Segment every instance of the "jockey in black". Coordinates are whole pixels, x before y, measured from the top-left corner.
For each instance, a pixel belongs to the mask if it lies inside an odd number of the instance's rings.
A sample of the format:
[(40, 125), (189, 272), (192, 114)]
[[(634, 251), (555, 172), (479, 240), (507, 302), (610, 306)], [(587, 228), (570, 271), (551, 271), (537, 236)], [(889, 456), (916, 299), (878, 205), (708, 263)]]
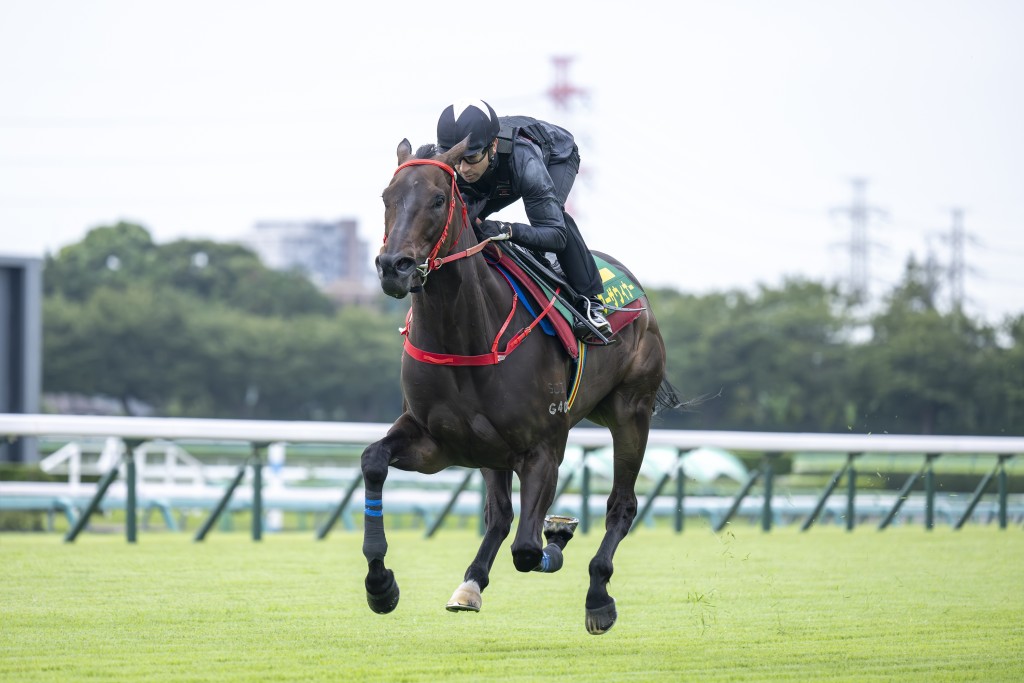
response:
[[(443, 153), (468, 137), (470, 141), (463, 157), (456, 165), (459, 189), (467, 206), (467, 211), (479, 237), (491, 237), (493, 241), (506, 239), (533, 250), (554, 253), (570, 287), (582, 298), (576, 306), (605, 337), (611, 337), (611, 327), (601, 312), (603, 305), (595, 296), (604, 290), (595, 262), (573, 219), (565, 211), (565, 203), (579, 169), (580, 156), (572, 135), (558, 126), (525, 116), (498, 117), (490, 105), (481, 100), (455, 102), (442, 112), (437, 125), (437, 148)], [(519, 200), (523, 201), (529, 223), (512, 223), (485, 219), (489, 215)]]

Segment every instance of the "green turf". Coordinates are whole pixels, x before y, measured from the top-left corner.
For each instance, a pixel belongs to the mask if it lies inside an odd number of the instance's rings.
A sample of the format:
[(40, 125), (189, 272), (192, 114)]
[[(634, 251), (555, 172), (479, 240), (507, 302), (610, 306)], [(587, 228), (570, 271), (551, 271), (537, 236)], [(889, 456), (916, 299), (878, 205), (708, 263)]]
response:
[(583, 612), (587, 565), (601, 537), (578, 535), (568, 548), (564, 570), (555, 575), (519, 574), (513, 569), (507, 543), (501, 550), (480, 613), (448, 613), (443, 609), (479, 542), (473, 531), (445, 530), (431, 541), (410, 530), (390, 533), (389, 566), (395, 570), (403, 594), (396, 612), (380, 617), (367, 609), (362, 584), (365, 568), (358, 534), (338, 532), (319, 543), (304, 533), (269, 535), (256, 544), (244, 532), (214, 533), (203, 543), (193, 543), (189, 534), (145, 533), (131, 546), (119, 535), (84, 534), (72, 545), (55, 535), (0, 535), (0, 680), (7, 681), (483, 681), (682, 681), (772, 680), (1020, 681), (1024, 673), (1024, 532), (971, 525), (960, 531), (903, 527), (881, 532), (866, 528), (848, 534), (836, 527), (816, 527), (804, 535), (789, 527), (766, 534), (744, 524), (717, 536), (694, 525), (679, 537), (664, 529), (642, 529), (621, 544), (611, 590), (619, 605), (619, 621), (606, 636), (590, 636), (585, 632)]

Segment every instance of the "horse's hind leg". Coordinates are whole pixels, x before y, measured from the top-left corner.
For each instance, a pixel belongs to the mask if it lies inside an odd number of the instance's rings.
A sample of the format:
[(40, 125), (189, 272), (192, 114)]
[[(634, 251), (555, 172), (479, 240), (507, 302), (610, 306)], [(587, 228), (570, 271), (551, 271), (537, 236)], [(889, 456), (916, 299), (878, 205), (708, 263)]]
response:
[(485, 523), (485, 533), (481, 545), (475, 558), (466, 571), (463, 584), (456, 590), (446, 607), (450, 611), (479, 611), (482, 603), (481, 593), (489, 584), (489, 574), (499, 548), (509, 534), (514, 514), (511, 501), (512, 472), (481, 469), (486, 486), (486, 498), (484, 511)]
[[(651, 401), (642, 400), (630, 406), (628, 418), (617, 422), (612, 429), (614, 448), (614, 470), (612, 491), (608, 499), (606, 518), (606, 532), (598, 551), (589, 566), (590, 584), (586, 599), (586, 627), (590, 634), (603, 634), (612, 627), (617, 617), (614, 599), (608, 594), (607, 585), (613, 573), (613, 557), (618, 545), (630, 529), (637, 512), (637, 500), (634, 489), (646, 447), (651, 411)], [(624, 411), (616, 410), (621, 417)]]

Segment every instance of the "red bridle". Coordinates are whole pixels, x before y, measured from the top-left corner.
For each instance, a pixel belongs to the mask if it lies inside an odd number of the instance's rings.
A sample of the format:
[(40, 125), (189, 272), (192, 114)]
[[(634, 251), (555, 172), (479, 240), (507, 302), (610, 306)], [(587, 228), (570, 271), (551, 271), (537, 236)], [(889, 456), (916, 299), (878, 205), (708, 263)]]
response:
[[(442, 162), (431, 159), (412, 159), (400, 165), (396, 170), (394, 175), (407, 167), (419, 165), (432, 165), (442, 169), (451, 176), (451, 194), (447, 219), (440, 238), (434, 246), (425, 262), (417, 267), (425, 284), (427, 276), (431, 271), (436, 270), (446, 263), (470, 256), (482, 250), (491, 239), (483, 239), (479, 244), (464, 251), (438, 258), (437, 255), (448, 237), (457, 200), (461, 207), (462, 225), (453, 245), (457, 245), (463, 233), (469, 222), (465, 204), (458, 200), (459, 196), (456, 172), (452, 167)], [(388, 242), (385, 234), (384, 243)]]
[[(498, 350), (499, 340), (513, 319), (517, 307), (518, 297), (513, 288), (512, 308), (494, 339), (489, 353), (471, 356), (426, 352), (413, 345), (409, 338), (409, 330), (412, 320), (412, 309), (408, 312), (406, 324), (400, 331), (405, 337), (404, 350), (413, 358), (421, 362), (443, 365), (466, 366), (493, 365), (501, 362), (529, 335), (543, 317), (549, 314), (556, 300), (558, 291), (528, 326), (524, 328), (511, 339), (502, 352)], [(461, 204), (462, 224), (459, 234), (452, 245), (457, 245), (469, 221), (465, 205), (459, 198), (455, 171), (451, 166), (432, 159), (413, 159), (402, 164), (396, 169), (395, 174), (407, 167), (417, 165), (432, 165), (440, 168), (451, 176), (451, 194), (448, 217), (441, 235), (425, 262), (417, 267), (425, 284), (427, 276), (431, 271), (436, 270), (446, 263), (470, 256), (483, 250), (492, 239), (486, 238), (467, 250), (442, 257), (437, 256), (448, 236), (456, 202)], [(386, 245), (387, 239), (386, 233), (383, 239)], [(502, 273), (507, 281), (508, 276)]]

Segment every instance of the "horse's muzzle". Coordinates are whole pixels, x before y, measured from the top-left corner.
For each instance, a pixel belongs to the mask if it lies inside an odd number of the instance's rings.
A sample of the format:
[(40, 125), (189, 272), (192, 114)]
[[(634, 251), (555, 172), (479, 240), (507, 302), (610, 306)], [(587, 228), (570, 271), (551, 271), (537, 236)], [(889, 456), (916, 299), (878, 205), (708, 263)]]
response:
[(387, 295), (400, 299), (405, 297), (413, 288), (414, 280), (420, 277), (415, 261), (407, 256), (384, 253), (377, 256), (375, 261), (378, 276), (381, 282), (382, 289)]

